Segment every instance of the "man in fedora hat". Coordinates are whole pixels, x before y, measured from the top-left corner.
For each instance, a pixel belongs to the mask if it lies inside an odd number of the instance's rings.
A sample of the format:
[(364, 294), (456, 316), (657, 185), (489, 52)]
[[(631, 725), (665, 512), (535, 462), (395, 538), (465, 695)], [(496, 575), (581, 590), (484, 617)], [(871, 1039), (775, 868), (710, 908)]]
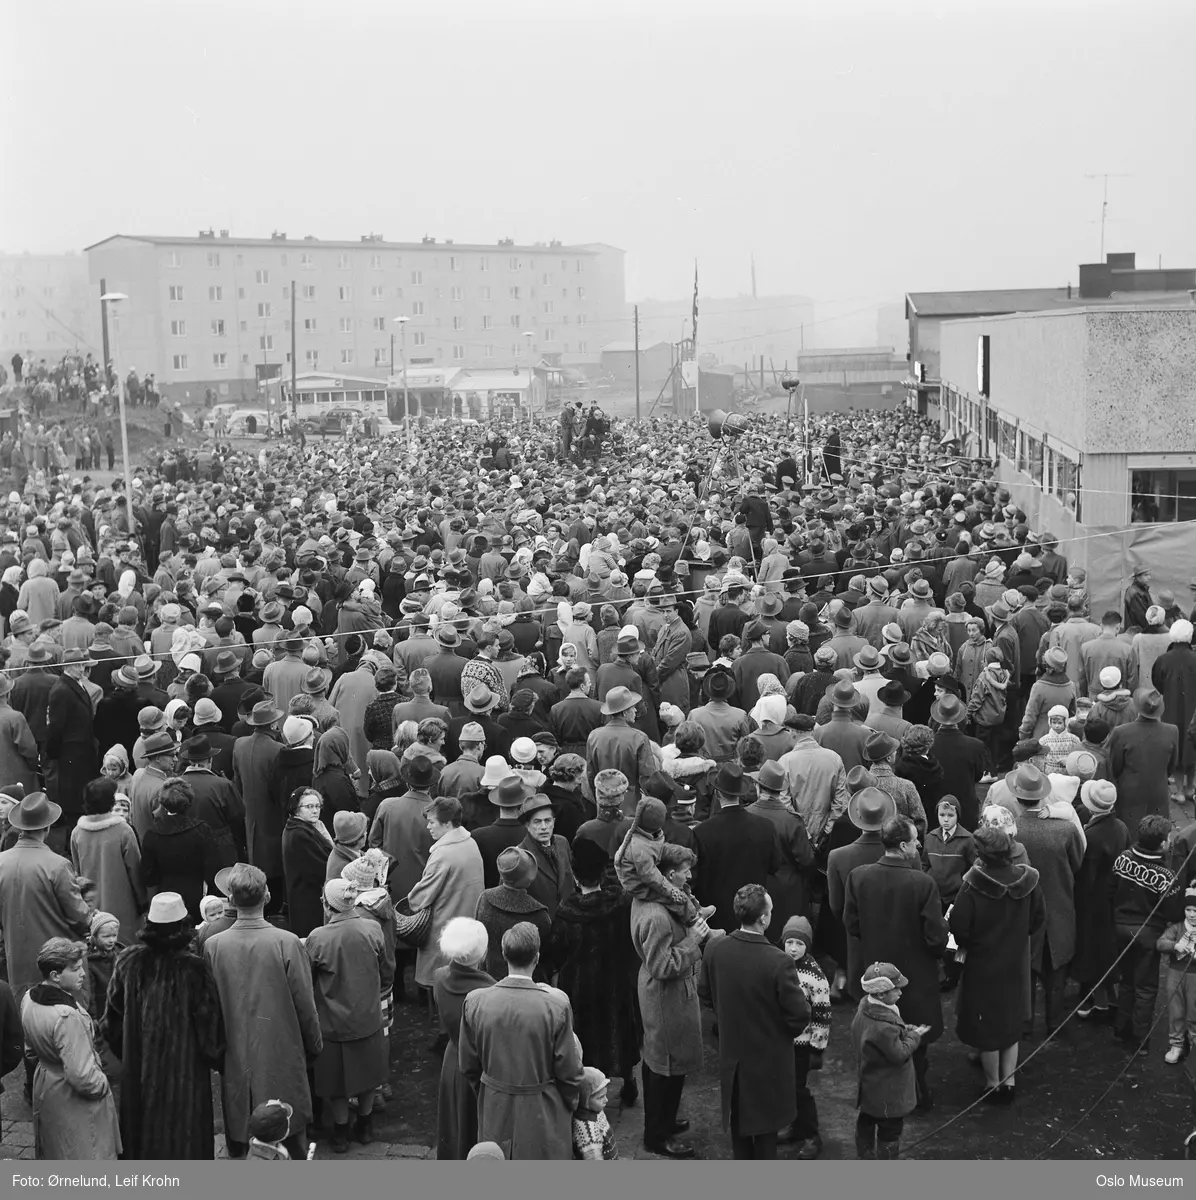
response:
[(636, 709), (643, 701), (642, 697), (625, 687), (619, 686), (611, 689), (599, 710), (606, 723), (591, 733), (586, 744), (587, 781), (592, 795), (596, 773), (608, 768), (621, 771), (628, 781), (625, 815), (633, 813), (643, 785), (656, 769), (656, 762), (649, 737), (633, 725)]
[(835, 634), (826, 644), (836, 653), (836, 667), (840, 669), (853, 667), (855, 655), (870, 643), (864, 638), (854, 631), (854, 612), (846, 605), (840, 604), (835, 612), (831, 622)]
[(1035, 978), (1043, 986), (1045, 1018), (1048, 1033), (1054, 1033), (1068, 1016), (1068, 1009), (1063, 997), (1069, 965), (1074, 957), (1076, 940), (1075, 877), (1083, 863), (1085, 850), (1084, 834), (1068, 819), (1044, 819), (1043, 813), (1052, 793), (1051, 779), (1034, 765), (1024, 763), (1004, 778), (1016, 804), (1017, 839), (1025, 848), (1030, 865), (1037, 871), (1047, 916), (1044, 932), (1031, 941), (1031, 965)]
[(129, 792), (130, 806), (129, 820), (139, 837), (143, 837), (152, 825), (157, 807), (157, 797), (166, 781), (173, 773), (178, 746), (171, 733), (164, 727), (148, 734), (142, 742), (142, 756), (145, 764), (136, 769)]
[(814, 869), (814, 854), (803, 817), (785, 802), (783, 795), (787, 781), (786, 771), (778, 761), (765, 760), (756, 775), (757, 800), (747, 807), (747, 811), (770, 821), (775, 827), (781, 851), (781, 867), (775, 874), (768, 877), (766, 887), (773, 900), (773, 919), (769, 929), (769, 937), (779, 943), (781, 932), (790, 917), (810, 914), (808, 880)]
[(428, 670), (432, 680), (432, 695), (436, 702), (448, 707), (454, 718), (464, 716), (466, 711), (464, 704), (465, 696), (462, 684), (462, 676), (467, 662), (456, 653), (461, 643), (460, 635), (451, 625), (441, 624), (436, 630), (431, 651), (423, 665)]
[(782, 848), (776, 828), (767, 817), (749, 811), (742, 803), (749, 787), (739, 762), (727, 762), (719, 768), (713, 783), (717, 811), (695, 828), (695, 844), (698, 857), (693, 890), (703, 905), (713, 905), (716, 913), (708, 919), (711, 926), (729, 931), (739, 927), (733, 904), (736, 891), (746, 883), (764, 884), (769, 877), (777, 875), (783, 864)]
[(267, 664), (263, 672), (262, 686), (272, 696), (275, 707), (287, 713), (292, 697), (303, 693), (303, 684), (308, 672), (308, 666), (302, 659), (305, 642), (300, 638), (288, 637), (282, 643), (284, 655)]
[(869, 728), (883, 732), (900, 741), (913, 723), (905, 719), (902, 714), (903, 706), (912, 696), (900, 679), (884, 678), (875, 695), (875, 699), (865, 723)]
[(245, 814), (241, 798), (232, 781), (215, 773), (211, 767), (216, 753), (207, 735), (201, 732), (184, 742), (179, 749), (178, 761), (183, 770), (183, 777), (193, 790), (193, 801), (188, 815), (207, 824), (216, 842), (216, 860), (221, 867), (230, 865), (245, 853)]
[(955, 794), (960, 804), (959, 823), (967, 832), (973, 832), (978, 825), (980, 808), (977, 792), (979, 782), (991, 767), (984, 743), (979, 739), (963, 733), (960, 727), (967, 718), (966, 704), (952, 693), (945, 693), (931, 706), (931, 719), (938, 727), (931, 750), (932, 755), (943, 767), (941, 794)]
[(22, 785), (28, 793), (37, 790), (40, 751), (25, 716), (11, 705), (10, 697), (14, 688), (11, 678), (6, 672), (0, 675), (0, 779)]
[[(658, 669), (654, 655), (646, 654), (637, 629), (633, 624), (620, 627), (616, 642), (614, 660), (599, 667), (594, 682), (594, 698), (599, 702), (604, 701), (610, 689), (621, 685), (650, 700), (636, 709), (636, 725), (654, 741), (659, 742), (660, 735), (657, 712), (660, 694)], [(686, 703), (682, 711), (689, 710), (688, 679), (686, 679)], [(592, 727), (598, 727), (600, 717)]]
[(47, 795), (62, 808), (62, 819), (52, 833), (49, 844), (56, 850), (65, 850), (69, 843), (70, 834), (83, 810), (83, 792), (86, 785), (99, 774), (100, 764), (94, 734), (94, 712), (91, 696), (84, 685), (90, 664), (83, 652), (71, 651), (70, 662), (64, 662), (61, 674), (48, 693), (44, 752)]
[(689, 720), (698, 725), (705, 735), (705, 755), (719, 764), (735, 758), (738, 741), (750, 731), (747, 713), (738, 704), (738, 689), (732, 672), (719, 664), (705, 673), (702, 682), (702, 690), (709, 698), (706, 703), (695, 707), (690, 711)]
[(222, 1109), (230, 1158), (243, 1158), (248, 1148), (255, 1099), (262, 1096), (279, 1097), (289, 1111), (290, 1125), (279, 1130), (291, 1158), (302, 1160), (305, 1154), (305, 1130), (313, 1115), (312, 1096), (305, 1064), (314, 1060), (324, 1047), (308, 961), (299, 937), (266, 921), (264, 914), (269, 895), (266, 877), (258, 868), (239, 862), (218, 874), (217, 883), (235, 906), (236, 921), (230, 928), (207, 939), (202, 952), (215, 978), (227, 1039), (222, 1077)]
[(282, 833), (286, 817), (271, 804), (270, 791), (278, 757), (283, 749), (274, 729), (284, 714), (264, 698), (245, 717), (245, 723), (253, 732), (237, 739), (233, 748), (233, 782), (241, 797), (245, 813), (247, 853), (250, 863), (265, 873), (273, 900), (271, 911), (278, 911), (285, 899), (285, 881), (282, 859)]
[(391, 895), (404, 898), (421, 878), (433, 843), (424, 814), (432, 802), (431, 791), (436, 777), (433, 762), (424, 755), (417, 755), (406, 763), (407, 791), (400, 796), (389, 796), (381, 802), (372, 822), (369, 837), (369, 846), (382, 848), (391, 858), (393, 863), (388, 884)]
[(1141, 688), (1133, 695), (1138, 714), (1136, 720), (1114, 728), (1105, 744), (1110, 778), (1117, 788), (1116, 814), (1131, 832), (1146, 814), (1169, 815), (1169, 779), (1180, 766), (1179, 729), (1163, 719), (1165, 707), (1162, 695), (1152, 688)]
[(880, 731), (873, 731), (864, 746), (865, 768), (874, 779), (876, 787), (893, 797), (899, 814), (913, 823), (920, 838), (925, 836), (927, 825), (926, 813), (917, 789), (912, 781), (895, 776), (894, 766), (900, 746), (898, 740)]
[(858, 718), (857, 709), (867, 702), (850, 679), (841, 680), (827, 693), (832, 706), (831, 719), (827, 724), (815, 727), (814, 736), (821, 746), (835, 751), (841, 759), (846, 771), (864, 764), (863, 748), (871, 732)]
[(47, 729), (47, 709), (50, 693), (58, 678), (57, 674), (51, 672), (53, 657), (49, 649), (42, 644), (36, 643), (30, 647), (24, 668), (17, 672), (12, 684), (9, 702), (12, 708), (24, 716), (38, 746), (39, 752), (44, 754)]
[(889, 591), (888, 582), (881, 574), (868, 580), (866, 584), (866, 602), (855, 609), (854, 614), (857, 633), (878, 650), (884, 645), (882, 630), (885, 626), (898, 620), (898, 610), (888, 603)]
[[(847, 880), (854, 868), (878, 861), (884, 852), (880, 837), (880, 831), (886, 820), (897, 815), (896, 805), (891, 796), (870, 784), (851, 795), (847, 808), (848, 820), (861, 832), (853, 843), (830, 850), (827, 861), (827, 904), (830, 912), (839, 922), (843, 920)], [(847, 981), (846, 972), (847, 962), (840, 962), (831, 988), (832, 998), (840, 996)], [(848, 954), (852, 952), (850, 935), (846, 935)]]
[(459, 753), (461, 733), (468, 724), (481, 726), (485, 741), (485, 755), (509, 755), (512, 739), (510, 732), (496, 720), (494, 714), (499, 702), (499, 697), (483, 684), (479, 684), (469, 690), (463, 702), (464, 712), (449, 721), (444, 746), (445, 756), (452, 759)]
[(53, 852), (46, 844), (47, 835), (63, 811), (42, 792), (31, 792), (9, 810), (8, 823), (19, 835), (14, 847), (0, 854), (0, 920), (7, 962), (8, 982), (18, 996), (41, 979), (36, 958), (44, 943), (51, 938), (85, 939), (89, 931), (90, 911), (81, 897), (71, 861)]
[(570, 848), (564, 837), (555, 832), (556, 803), (544, 793), (535, 793), (526, 799), (520, 809), (519, 819), (526, 829), (526, 836), (518, 845), (534, 857), (538, 871), (528, 888), (529, 895), (546, 906), (550, 920), (554, 917), (561, 902), (576, 891), (576, 882), (573, 875)]
[(901, 814), (886, 820), (879, 832), (883, 853), (877, 861), (852, 870), (846, 881), (843, 921), (849, 938), (847, 973), (850, 992), (857, 1001), (865, 995), (859, 983), (866, 963), (877, 961), (882, 953), (908, 977), (902, 1004), (902, 1019), (929, 1027), (913, 1056), (919, 1111), (931, 1108), (932, 1100), (927, 1080), (929, 1044), (943, 1034), (943, 1020), (939, 979), (939, 962), (946, 950), (948, 931), (936, 882), (921, 867), (919, 834), (911, 821)]
[(242, 697), (255, 686), (241, 677), (241, 660), (233, 650), (222, 650), (217, 655), (212, 667), (213, 690), (210, 698), (219, 708), (221, 715), (220, 726), (223, 731), (230, 734), (237, 720), (238, 708)]
[(494, 755), (486, 764), (480, 783), (490, 803), (499, 815), (489, 824), (471, 832), (483, 860), (484, 884), (488, 889), (499, 885), (498, 859), (502, 852), (521, 843), (526, 835), (526, 829), (518, 817), (524, 802), (533, 793), (522, 777), (511, 772), (505, 760)]
[(760, 619), (754, 619), (743, 627), (742, 636), (745, 648), (731, 668), (737, 687), (739, 704), (749, 712), (759, 699), (758, 679), (762, 674), (771, 673), (783, 684), (787, 682), (790, 674), (788, 666), (782, 657), (767, 648), (768, 629)]

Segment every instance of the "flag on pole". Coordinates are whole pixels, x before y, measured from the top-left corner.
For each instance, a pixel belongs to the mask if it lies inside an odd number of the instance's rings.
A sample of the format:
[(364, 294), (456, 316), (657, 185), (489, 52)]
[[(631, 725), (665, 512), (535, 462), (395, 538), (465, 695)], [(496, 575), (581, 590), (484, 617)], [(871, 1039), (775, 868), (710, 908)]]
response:
[(698, 266), (695, 258), (695, 265), (694, 288), (692, 310), (692, 338), (695, 348), (697, 344), (698, 318)]

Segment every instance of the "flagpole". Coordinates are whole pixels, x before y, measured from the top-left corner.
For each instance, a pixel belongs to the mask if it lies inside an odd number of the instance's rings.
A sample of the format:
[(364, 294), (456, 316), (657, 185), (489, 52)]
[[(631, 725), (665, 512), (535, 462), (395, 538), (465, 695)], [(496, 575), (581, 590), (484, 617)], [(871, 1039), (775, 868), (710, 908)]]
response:
[(700, 367), (698, 363), (697, 337), (698, 325), (698, 297), (699, 293), (698, 270), (698, 263), (695, 257), (694, 289), (692, 311), (692, 325), (693, 359), (695, 366), (695, 412), (700, 414)]

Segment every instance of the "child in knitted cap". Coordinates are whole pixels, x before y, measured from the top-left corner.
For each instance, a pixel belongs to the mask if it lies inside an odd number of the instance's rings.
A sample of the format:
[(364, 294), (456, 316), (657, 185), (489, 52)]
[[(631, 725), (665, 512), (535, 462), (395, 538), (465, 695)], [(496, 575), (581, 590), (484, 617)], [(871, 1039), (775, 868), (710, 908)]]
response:
[(615, 1161), (619, 1156), (614, 1133), (605, 1114), (609, 1079), (596, 1067), (588, 1066), (583, 1069), (577, 1106), (572, 1118), (573, 1157), (578, 1160)]
[(666, 806), (657, 798), (645, 796), (639, 800), (632, 824), (614, 855), (615, 873), (623, 889), (634, 898), (660, 903), (688, 927), (715, 911), (701, 912), (694, 898), (666, 880), (657, 865), (665, 841), (663, 829), (667, 814)]

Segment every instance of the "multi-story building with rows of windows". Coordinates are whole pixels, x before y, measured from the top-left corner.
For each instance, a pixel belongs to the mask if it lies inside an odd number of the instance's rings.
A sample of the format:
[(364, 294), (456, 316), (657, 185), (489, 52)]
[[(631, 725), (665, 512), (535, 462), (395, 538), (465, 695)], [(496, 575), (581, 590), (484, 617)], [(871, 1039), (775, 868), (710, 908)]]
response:
[(82, 254), (0, 254), (0, 349), (5, 367), (11, 370), (10, 359), (17, 352), (32, 368), (43, 359), (52, 366), (66, 353), (93, 354), (98, 361), (101, 357), (99, 292), (89, 286), (87, 261)]
[(236, 238), (209, 230), (195, 237), (113, 236), (86, 248), (92, 285), (123, 294), (113, 348), (122, 371), (154, 372), (164, 396), (199, 398), (210, 388), (219, 398), (242, 399), (253, 394), (258, 376), (291, 372), (293, 287), (296, 369), (384, 379), (400, 364), (404, 342), (408, 366), (503, 368), (542, 362), (562, 366), (598, 363), (600, 347), (625, 331), (623, 250), (603, 244), (467, 245), (427, 238), (417, 243), (392, 243), (373, 233), (351, 243), (274, 233), (268, 238)]

